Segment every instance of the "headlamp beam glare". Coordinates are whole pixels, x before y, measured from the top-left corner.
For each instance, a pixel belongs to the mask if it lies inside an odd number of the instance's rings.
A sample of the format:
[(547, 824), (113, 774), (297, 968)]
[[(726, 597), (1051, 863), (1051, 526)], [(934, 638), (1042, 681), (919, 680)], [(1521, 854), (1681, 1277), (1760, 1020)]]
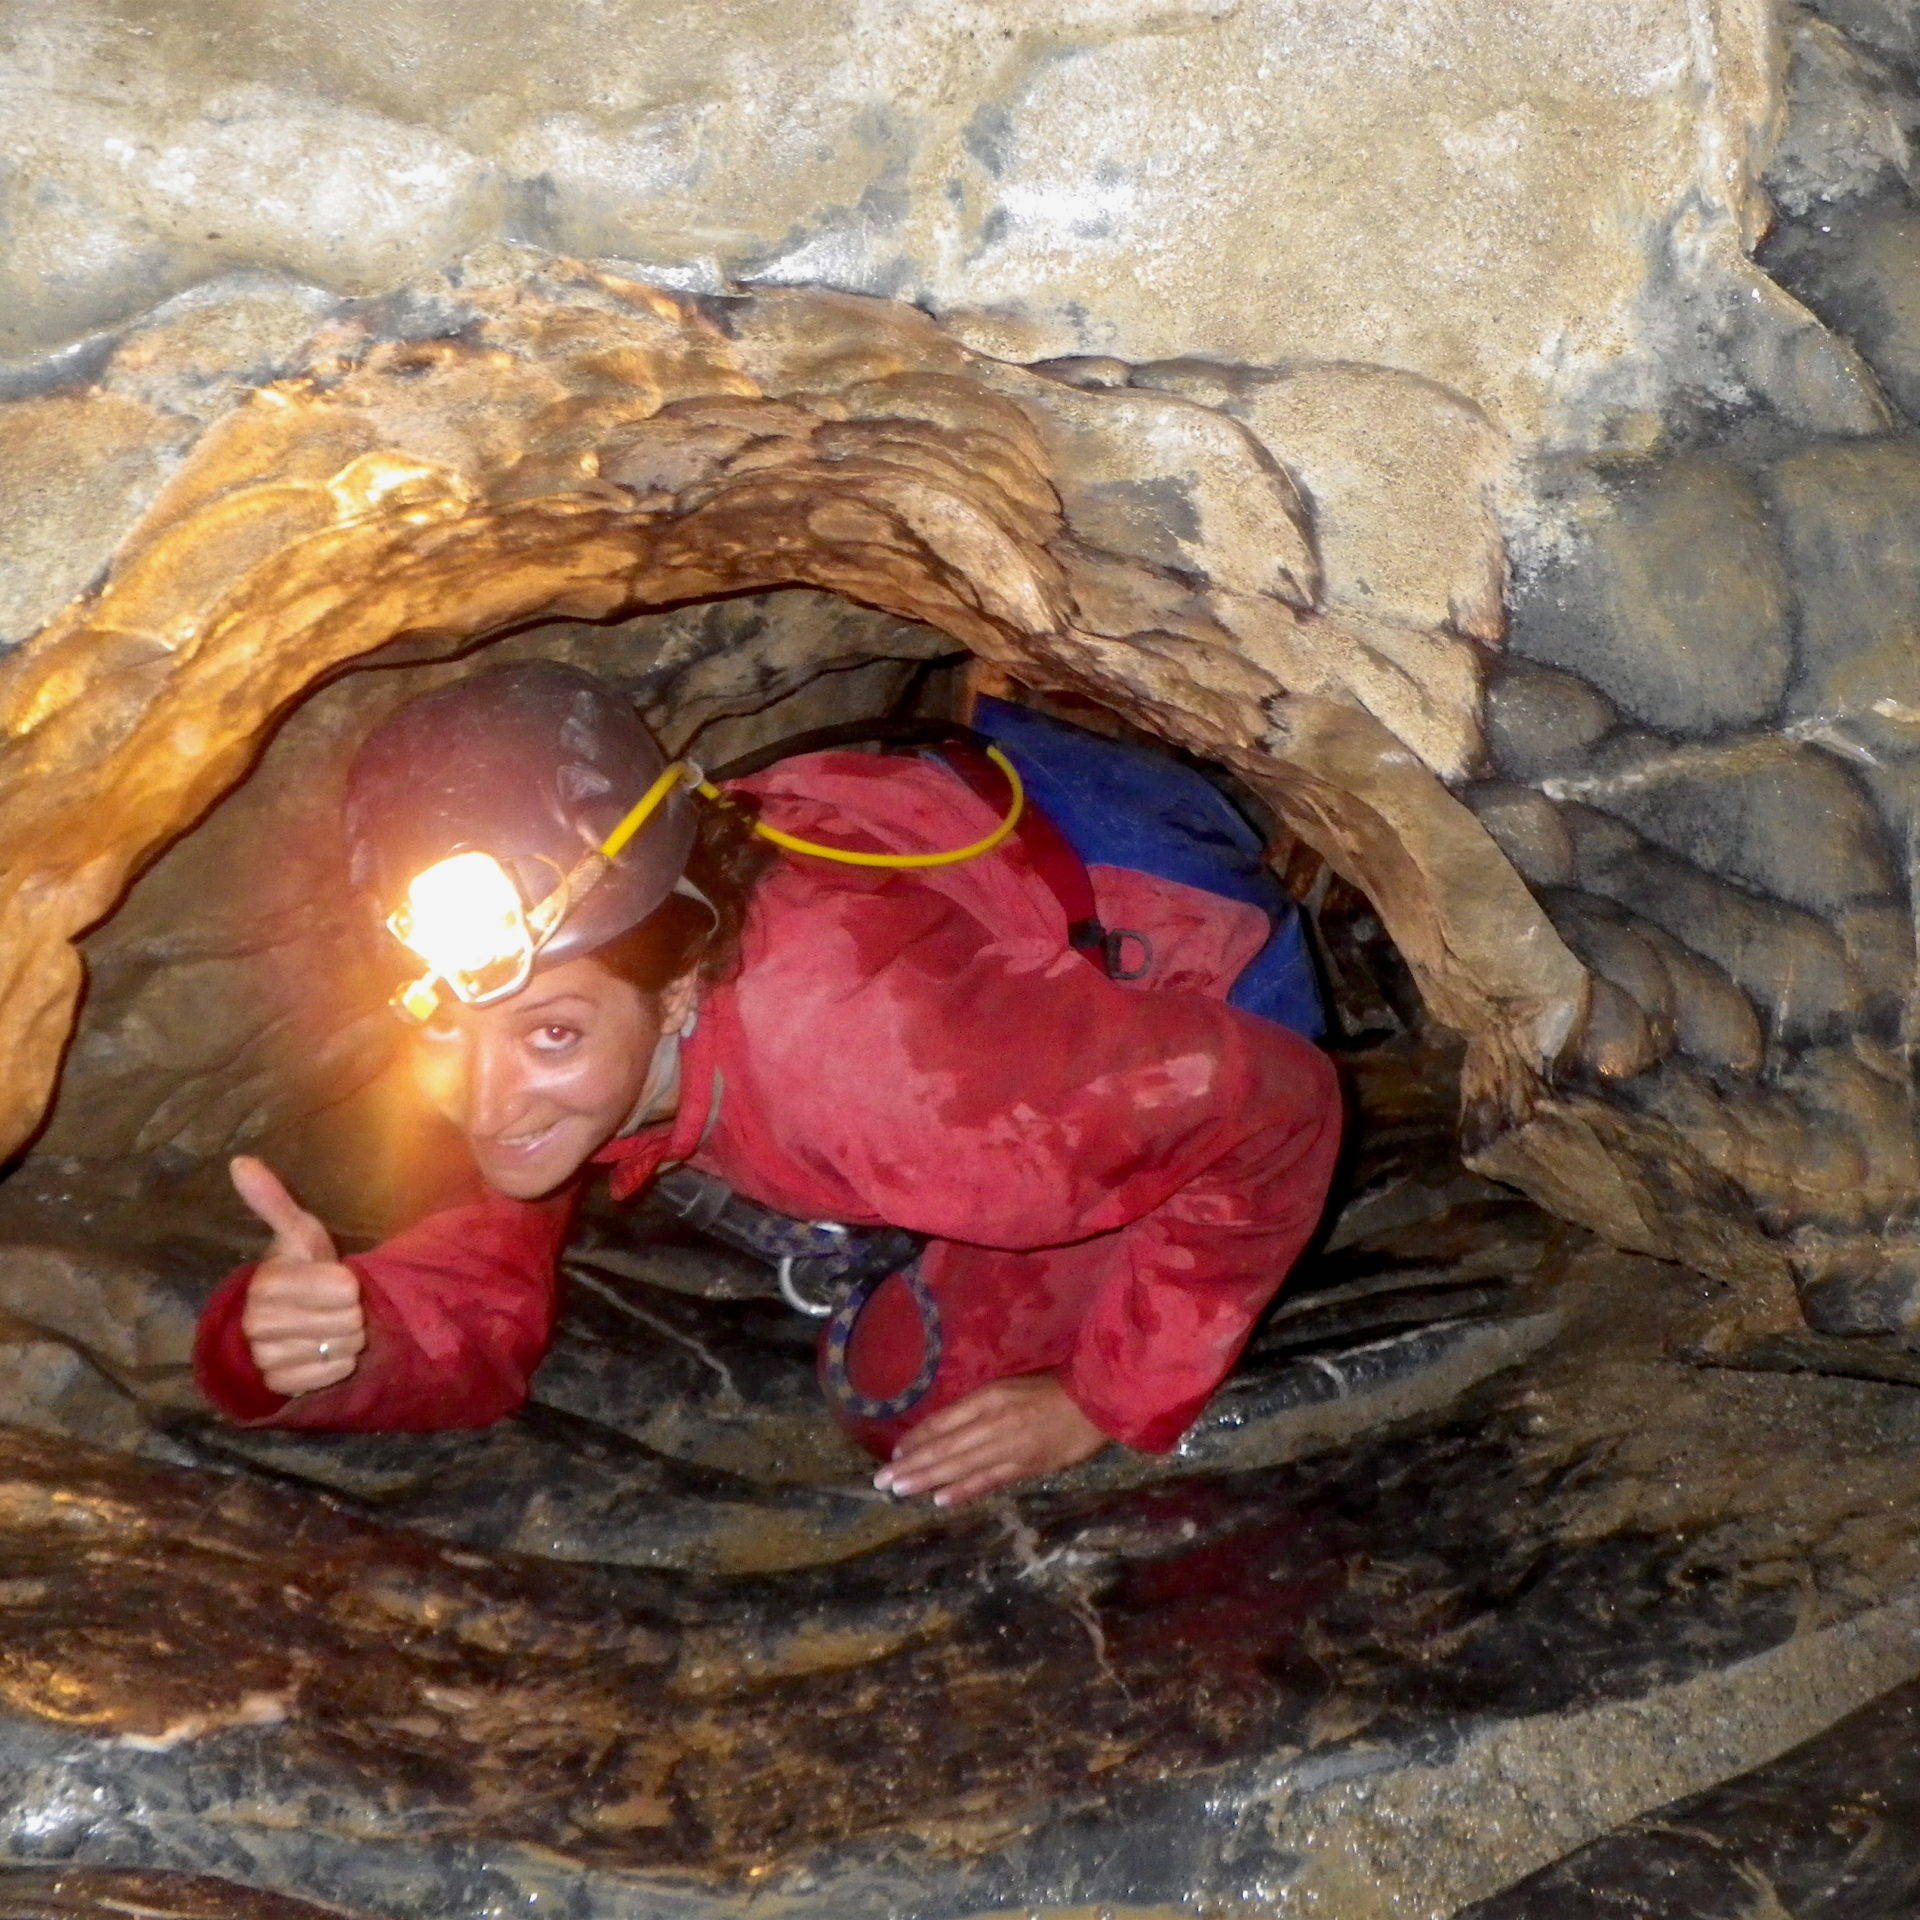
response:
[(390, 932), (425, 963), (430, 970), (393, 997), (396, 1009), (419, 1023), (431, 1018), (443, 985), (466, 1005), (484, 1006), (508, 997), (527, 983), (535, 956), (567, 914), (600, 881), (611, 862), (683, 778), (700, 781), (700, 770), (685, 761), (671, 763), (599, 846), (585, 855), (544, 900), (528, 911), (511, 876), (493, 856), (475, 850), (452, 855), (414, 876), (403, 904), (385, 922)]
[(389, 931), (428, 965), (428, 976), (411, 984), (399, 998), (404, 1009), (418, 1019), (424, 1007), (430, 1014), (435, 983), (444, 983), (463, 1003), (479, 1005), (505, 997), (524, 985), (531, 972), (536, 942), (517, 888), (500, 862), (484, 852), (467, 851), (435, 863), (413, 878), (403, 903), (387, 921)]

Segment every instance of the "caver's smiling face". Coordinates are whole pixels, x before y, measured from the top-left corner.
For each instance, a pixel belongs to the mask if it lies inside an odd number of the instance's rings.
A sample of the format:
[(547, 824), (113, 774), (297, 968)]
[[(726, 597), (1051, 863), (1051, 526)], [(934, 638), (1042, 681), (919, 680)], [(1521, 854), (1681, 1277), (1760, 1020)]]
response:
[(424, 1095), (464, 1134), (480, 1174), (491, 1187), (513, 1198), (534, 1199), (557, 1189), (623, 1126), (641, 1097), (661, 1033), (684, 1018), (691, 990), (681, 983), (660, 994), (647, 993), (584, 955), (541, 972), (513, 997), (489, 1006), (471, 1007), (449, 1000), (412, 1038), (412, 1069)]

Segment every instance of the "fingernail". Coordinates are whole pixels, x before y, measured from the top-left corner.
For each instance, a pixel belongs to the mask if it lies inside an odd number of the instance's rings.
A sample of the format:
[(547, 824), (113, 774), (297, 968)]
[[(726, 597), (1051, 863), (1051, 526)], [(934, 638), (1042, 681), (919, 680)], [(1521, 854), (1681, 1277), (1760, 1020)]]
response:
[(933, 1496), (933, 1503), (938, 1507), (944, 1508), (950, 1504), (952, 1496), (946, 1492), (942, 1492)]
[(893, 1482), (890, 1471), (883, 1469), (875, 1474), (872, 1485), (879, 1491), (888, 1492), (893, 1490)]

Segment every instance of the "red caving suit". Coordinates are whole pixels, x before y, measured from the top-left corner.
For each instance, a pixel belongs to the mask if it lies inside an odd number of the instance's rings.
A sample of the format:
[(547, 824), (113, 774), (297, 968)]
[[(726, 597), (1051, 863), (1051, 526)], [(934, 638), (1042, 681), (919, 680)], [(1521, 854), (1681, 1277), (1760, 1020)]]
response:
[[(1269, 930), (1256, 908), (1116, 868), (1091, 870), (1104, 922), (1148, 935), (1153, 965), (1139, 981), (1111, 982), (1067, 943), (1065, 912), (1016, 840), (951, 868), (892, 873), (782, 855), (758, 884), (737, 976), (706, 992), (683, 1052), (678, 1114), (602, 1149), (616, 1198), (636, 1193), (664, 1163), (688, 1162), (788, 1216), (907, 1228), (931, 1237), (921, 1268), (943, 1316), (945, 1351), (932, 1390), (899, 1422), (855, 1424), (856, 1436), (883, 1458), (903, 1428), (988, 1381), (1049, 1368), (1102, 1431), (1136, 1449), (1170, 1448), (1224, 1376), (1318, 1219), (1338, 1142), (1340, 1102), (1328, 1060), (1303, 1038), (1225, 1004), (1223, 995)], [(573, 1195), (532, 1204), (495, 1195), (432, 1215), (348, 1264), (361, 1278), (369, 1342), (355, 1374), (337, 1386), (287, 1401), (265, 1388), (240, 1329), (248, 1267), (226, 1280), (203, 1312), (195, 1362), (203, 1391), (235, 1419), (300, 1428), (424, 1430), (485, 1425), (516, 1409), (551, 1338), (559, 1252)], [(788, 761), (745, 783), (771, 824), (841, 847), (916, 853), (965, 843), (991, 830), (992, 810), (936, 761), (832, 752)], [(899, 1391), (919, 1367), (919, 1320), (903, 1284), (888, 1280), (860, 1318), (848, 1358), (853, 1384), (875, 1397)]]

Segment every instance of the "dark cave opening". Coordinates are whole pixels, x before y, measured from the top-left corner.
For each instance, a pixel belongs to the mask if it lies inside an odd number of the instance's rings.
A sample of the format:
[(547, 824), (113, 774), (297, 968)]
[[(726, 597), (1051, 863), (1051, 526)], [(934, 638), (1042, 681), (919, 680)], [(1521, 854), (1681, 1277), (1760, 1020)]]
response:
[[(619, 684), (674, 750), (717, 764), (824, 724), (910, 715), (955, 718), (980, 684), (1097, 731), (1158, 747), (1135, 723), (1080, 696), (1017, 687), (934, 630), (822, 592), (790, 588), (589, 623), (540, 622), (444, 660), (404, 640), (310, 694), (279, 729), (248, 778), (152, 867), (86, 946), (90, 989), (47, 1129), (0, 1191), (0, 1236), (14, 1251), (13, 1309), (40, 1363), (22, 1367), (8, 1416), (84, 1439), (251, 1466), (480, 1544), (500, 1544), (580, 1454), (608, 1441), (642, 1448), (653, 1481), (680, 1468), (742, 1476), (742, 1487), (844, 1487), (860, 1466), (819, 1408), (808, 1357), (814, 1330), (781, 1307), (769, 1274), (649, 1209), (590, 1199), (570, 1248), (563, 1334), (509, 1438), (310, 1438), (234, 1434), (205, 1419), (182, 1367), (190, 1311), (225, 1270), (254, 1253), (260, 1229), (232, 1195), (224, 1161), (239, 1150), (266, 1156), (350, 1247), (364, 1246), (430, 1208), (459, 1175), (459, 1142), (424, 1112), (399, 1071), (397, 1030), (369, 983), (365, 940), (336, 839), (344, 760), (372, 721), (417, 692), (499, 659), (575, 660)], [(1249, 1409), (1286, 1406), (1356, 1353), (1368, 1378), (1433, 1373), (1442, 1395), (1480, 1369), (1460, 1354), (1504, 1352), (1505, 1328), (1528, 1315), (1537, 1270), (1570, 1231), (1458, 1160), (1458, 1043), (1431, 1020), (1373, 908), (1220, 769), (1204, 768), (1263, 834), (1311, 933), (1335, 1053), (1351, 1090), (1352, 1140), (1322, 1234), (1262, 1323), (1210, 1429), (1185, 1449), (1185, 1472), (1243, 1446)], [(653, 1542), (585, 1516), (538, 1536), (564, 1557), (673, 1560), (721, 1514), (742, 1565), (758, 1553), (725, 1494), (688, 1497), (689, 1521)], [(872, 1537), (865, 1525), (771, 1548), (774, 1558), (837, 1557)], [(1111, 1461), (1088, 1484), (1154, 1477), (1152, 1463)], [(143, 1331), (111, 1339), (94, 1330), (117, 1318)]]

